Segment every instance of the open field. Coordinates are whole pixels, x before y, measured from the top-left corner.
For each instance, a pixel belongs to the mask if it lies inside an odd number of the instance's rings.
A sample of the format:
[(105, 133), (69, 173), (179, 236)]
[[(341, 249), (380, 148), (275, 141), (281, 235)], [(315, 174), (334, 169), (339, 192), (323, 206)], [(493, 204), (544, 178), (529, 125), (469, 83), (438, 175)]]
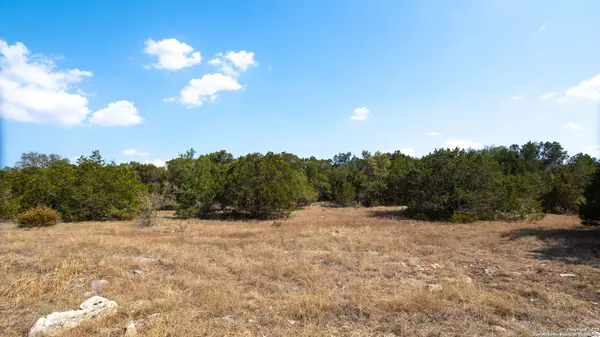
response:
[(576, 217), (550, 215), (541, 221), (508, 223), (445, 224), (405, 220), (398, 216), (398, 208), (332, 208), (317, 205), (295, 212), (289, 220), (274, 222), (183, 221), (171, 218), (168, 212), (161, 213), (161, 226), (137, 229), (131, 222), (106, 222), (64, 223), (48, 228), (25, 230), (4, 223), (0, 232), (0, 336), (23, 336), (39, 317), (54, 311), (74, 309), (89, 296), (91, 280), (108, 280), (100, 289), (101, 295), (118, 303), (120, 307), (116, 315), (70, 331), (61, 336), (117, 336), (128, 321), (159, 313), (156, 323), (142, 331), (143, 336), (518, 336), (583, 327), (600, 328), (599, 230), (581, 227)]

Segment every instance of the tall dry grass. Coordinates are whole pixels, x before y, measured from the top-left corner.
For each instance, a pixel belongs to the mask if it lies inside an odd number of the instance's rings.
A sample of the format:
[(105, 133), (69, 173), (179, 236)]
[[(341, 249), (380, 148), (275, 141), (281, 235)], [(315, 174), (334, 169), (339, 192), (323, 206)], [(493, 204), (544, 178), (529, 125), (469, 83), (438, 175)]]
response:
[[(272, 226), (272, 221), (261, 222), (183, 221), (172, 218), (169, 212), (161, 212), (158, 226), (141, 228), (130, 222), (110, 222), (64, 223), (50, 228), (20, 229), (11, 224), (2, 224), (0, 237), (0, 336), (24, 336), (37, 318), (50, 312), (73, 309), (89, 296), (91, 280), (108, 280), (99, 293), (119, 304), (118, 314), (67, 332), (61, 336), (116, 336), (127, 323), (159, 312), (156, 324), (141, 331), (143, 336), (478, 336), (510, 335), (530, 336), (537, 332), (562, 331), (568, 328), (600, 325), (598, 264), (589, 256), (576, 258), (580, 251), (560, 250), (561, 240), (548, 235), (554, 231), (583, 231), (574, 217), (554, 216), (532, 223), (508, 223), (444, 224), (406, 220), (397, 217), (396, 208), (329, 208), (316, 205), (297, 212), (278, 226)], [(440, 284), (442, 289), (428, 289), (427, 284)]]

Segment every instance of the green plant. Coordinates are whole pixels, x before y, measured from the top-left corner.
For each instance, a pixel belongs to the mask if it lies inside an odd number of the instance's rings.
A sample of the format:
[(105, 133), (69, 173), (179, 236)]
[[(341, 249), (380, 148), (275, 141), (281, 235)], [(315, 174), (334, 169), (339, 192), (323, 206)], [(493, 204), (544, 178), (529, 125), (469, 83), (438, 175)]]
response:
[(143, 227), (149, 227), (154, 226), (158, 224), (158, 220), (157, 216), (163, 200), (162, 195), (155, 193), (151, 193), (143, 192), (139, 194), (140, 213), (136, 220), (137, 225)]
[(56, 211), (46, 206), (36, 206), (38, 207), (31, 208), (21, 213), (17, 216), (17, 220), (20, 227), (41, 227), (50, 226), (56, 224), (60, 219), (60, 214)]
[(596, 168), (596, 169), (590, 183), (586, 187), (583, 193), (583, 197), (580, 199), (579, 210), (579, 215), (583, 225), (592, 226), (600, 226), (600, 169)]

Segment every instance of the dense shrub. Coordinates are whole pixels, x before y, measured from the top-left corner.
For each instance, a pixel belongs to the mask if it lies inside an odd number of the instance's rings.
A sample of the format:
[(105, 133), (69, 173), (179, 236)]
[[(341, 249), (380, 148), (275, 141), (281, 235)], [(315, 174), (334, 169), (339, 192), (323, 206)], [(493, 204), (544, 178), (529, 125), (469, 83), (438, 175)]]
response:
[(538, 194), (532, 192), (533, 200), (529, 194), (533, 191), (527, 189), (527, 185), (522, 185), (526, 180), (502, 174), (500, 166), (488, 153), (479, 151), (456, 150), (438, 150), (422, 159), (422, 169), (413, 171), (409, 174), (407, 182), (409, 194), (408, 203), (409, 215), (413, 214), (435, 220), (447, 220), (461, 222), (480, 220), (511, 219), (524, 218), (539, 212), (539, 204), (536, 200)]
[(169, 167), (168, 176), (169, 181), (172, 185), (173, 191), (177, 205), (176, 206), (176, 214), (182, 218), (188, 218), (201, 216), (210, 213), (213, 209), (215, 198), (221, 187), (222, 183), (215, 166), (219, 165), (212, 162), (207, 156), (203, 156), (196, 159), (192, 158), (185, 158), (181, 157), (168, 162)]
[(56, 211), (46, 206), (38, 206), (27, 210), (19, 214), (17, 218), (20, 227), (39, 227), (50, 226), (56, 224), (59, 219), (60, 221), (60, 214)]
[(585, 189), (581, 198), (579, 208), (579, 215), (583, 224), (589, 226), (600, 226), (600, 169), (596, 168), (590, 182)]
[(583, 191), (590, 181), (597, 164), (589, 155), (578, 154), (570, 159), (566, 165), (556, 168), (554, 173), (550, 181), (550, 188), (543, 196), (543, 206), (546, 211), (554, 213), (573, 214), (577, 214)]
[(269, 153), (264, 156), (257, 154), (253, 154), (241, 157), (232, 164), (228, 172), (223, 202), (240, 212), (248, 213), (251, 217), (265, 219), (287, 217), (295, 208), (298, 201), (314, 197), (315, 193), (311, 191), (304, 172), (295, 170), (281, 155)]
[(106, 163), (96, 150), (88, 157), (80, 157), (75, 165), (60, 156), (25, 153), (15, 167), (0, 170), (0, 218), (10, 218), (23, 211), (43, 204), (59, 212), (63, 221), (99, 220), (145, 218), (149, 208), (146, 201), (137, 197), (141, 193), (162, 195), (161, 208), (175, 209), (178, 216), (185, 218), (225, 215), (259, 218), (287, 217), (292, 210), (317, 201), (330, 201), (342, 206), (407, 205), (407, 215), (418, 218), (460, 222), (499, 219), (526, 219), (542, 216), (543, 212), (574, 213), (580, 210), (585, 222), (593, 223), (594, 196), (588, 190), (586, 199), (582, 195), (598, 165), (594, 158), (581, 154), (570, 158), (558, 142), (529, 142), (523, 145), (495, 146), (479, 150), (438, 150), (419, 159), (397, 152), (387, 153), (363, 151), (360, 157), (343, 152), (330, 159), (302, 158), (290, 153), (253, 154), (237, 158), (223, 150), (198, 157), (192, 148), (161, 167), (133, 162), (117, 165), (113, 162)]

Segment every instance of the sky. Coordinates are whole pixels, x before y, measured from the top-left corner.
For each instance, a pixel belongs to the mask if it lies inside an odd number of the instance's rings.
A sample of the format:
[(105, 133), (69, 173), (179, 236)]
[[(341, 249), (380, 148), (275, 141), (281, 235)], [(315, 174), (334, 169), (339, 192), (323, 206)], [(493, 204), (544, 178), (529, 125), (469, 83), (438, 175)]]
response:
[(257, 152), (290, 152), (303, 157), (331, 158), (339, 152), (396, 151), (419, 157), (437, 148), (522, 144), (528, 141), (559, 141), (571, 156), (579, 152), (600, 155), (600, 141), (597, 134), (600, 94), (600, 1), (511, 0), (409, 0), (197, 1), (18, 1), (0, 0), (0, 165), (14, 165), (22, 153), (31, 151), (75, 158), (99, 150), (105, 159), (121, 162), (137, 161), (161, 164), (192, 147), (200, 154), (225, 149), (236, 156)]

